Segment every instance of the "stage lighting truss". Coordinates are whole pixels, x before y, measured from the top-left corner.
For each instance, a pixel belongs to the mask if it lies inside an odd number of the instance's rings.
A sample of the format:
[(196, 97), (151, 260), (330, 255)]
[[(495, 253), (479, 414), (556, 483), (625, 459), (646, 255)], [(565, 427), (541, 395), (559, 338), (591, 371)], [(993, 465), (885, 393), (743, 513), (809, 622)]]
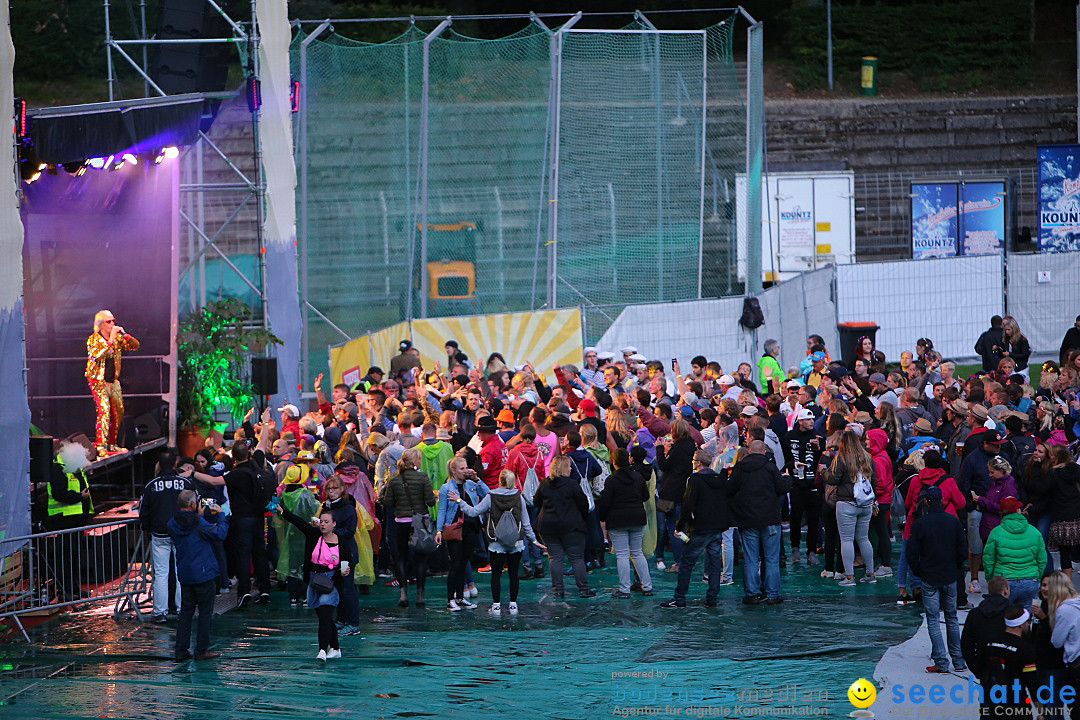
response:
[[(88, 168), (109, 171), (119, 171), (126, 165), (139, 165), (139, 154), (131, 152), (70, 162), (54, 165), (38, 163), (28, 151), (20, 158), (23, 180), (28, 184), (37, 181), (43, 172), (55, 176), (60, 168), (75, 177), (80, 177), (85, 174)], [(178, 147), (162, 147), (158, 152), (142, 153), (142, 159), (149, 164), (152, 159), (155, 166), (167, 159), (177, 159), (181, 153)]]

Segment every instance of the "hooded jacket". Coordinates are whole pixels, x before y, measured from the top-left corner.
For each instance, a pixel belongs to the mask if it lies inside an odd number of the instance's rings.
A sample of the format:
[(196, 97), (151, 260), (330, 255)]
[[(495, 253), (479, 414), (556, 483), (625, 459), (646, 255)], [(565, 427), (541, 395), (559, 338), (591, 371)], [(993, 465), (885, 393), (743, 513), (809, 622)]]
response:
[(662, 474), (659, 496), (660, 499), (680, 503), (685, 492), (686, 482), (693, 470), (692, 458), (696, 448), (694, 441), (689, 437), (684, 437), (673, 442), (669, 450), (665, 451), (663, 446), (658, 444), (656, 448), (657, 454), (657, 464)]
[[(796, 422), (794, 427), (787, 432), (786, 439), (785, 455), (794, 487), (805, 489), (821, 489), (821, 480), (815, 476), (824, 445), (817, 433), (813, 430), (802, 430)], [(798, 477), (794, 462), (802, 463), (806, 466), (802, 470), (802, 478)]]
[[(1016, 481), (1010, 474), (1003, 478), (996, 480), (992, 478), (991, 483), (985, 494), (978, 499), (976, 506), (982, 513), (979, 530), (981, 537), (985, 543), (991, 531), (999, 525), (1002, 519), (1000, 507), (1000, 502), (1006, 497), (1018, 498), (1018, 491)], [(1041, 577), (1041, 572), (1039, 575), (1033, 577)]]
[(1047, 562), (1045, 543), (1039, 531), (1028, 523), (1025, 517), (1019, 513), (1010, 513), (1002, 518), (1000, 524), (990, 532), (983, 553), (986, 577), (1003, 576), (1006, 580), (1037, 579), (1041, 578)]
[(729, 499), (730, 525), (742, 528), (762, 528), (781, 524), (781, 505), (780, 498), (790, 490), (790, 481), (779, 473), (775, 465), (764, 455), (750, 454), (738, 462), (731, 471), (726, 486), (726, 494)]
[(600, 520), (606, 522), (608, 529), (618, 529), (644, 526), (646, 522), (644, 504), (648, 499), (648, 489), (646, 481), (631, 468), (620, 468), (606, 480), (605, 486), (598, 499), (596, 505)]
[(1011, 604), (1006, 597), (999, 595), (989, 595), (974, 610), (969, 613), (963, 627), (961, 638), (962, 656), (976, 677), (981, 677), (986, 663), (984, 648), (986, 641), (1005, 630), (1004, 616)]
[(516, 475), (518, 491), (523, 491), (528, 469), (534, 469), (538, 480), (542, 483), (546, 477), (546, 470), (545, 461), (538, 445), (534, 442), (523, 442), (517, 444), (510, 450), (505, 467)]
[(375, 516), (375, 500), (374, 491), (371, 482), (358, 464), (350, 462), (338, 464), (335, 471), (342, 480), (347, 492), (372, 515)]
[[(958, 510), (965, 506), (965, 500), (958, 488), (954, 479), (946, 475), (945, 470), (934, 468), (924, 467), (910, 483), (905, 501), (908, 516), (910, 519), (918, 503), (919, 495), (923, 488), (932, 486), (936, 483), (943, 493), (943, 506), (946, 513), (959, 518)], [(909, 539), (911, 532), (912, 522), (905, 523), (904, 534), (904, 540)]]
[(868, 430), (866, 437), (866, 444), (873, 460), (876, 477), (875, 488), (876, 498), (879, 504), (887, 506), (891, 501), (894, 488), (894, 481), (893, 466), (886, 450), (888, 443), (888, 435), (878, 427)]
[(212, 540), (224, 541), (228, 530), (228, 518), (220, 513), (205, 512), (203, 516), (189, 510), (181, 509), (168, 523), (168, 530), (173, 542), (176, 554), (176, 571), (178, 582), (189, 585), (199, 584), (218, 579), (219, 569)]
[(703, 468), (690, 476), (687, 481), (687, 493), (681, 508), (681, 512), (676, 524), (677, 530), (704, 531), (725, 531), (730, 525), (726, 487), (727, 474), (718, 473), (709, 468)]
[(912, 529), (906, 547), (907, 559), (916, 576), (926, 584), (939, 587), (953, 584), (967, 557), (968, 546), (959, 520), (943, 510), (940, 506), (930, 505), (922, 516), (909, 523)]
[(534, 505), (538, 512), (538, 531), (542, 537), (548, 535), (562, 535), (569, 532), (579, 532), (584, 534), (587, 530), (585, 520), (588, 514), (588, 500), (581, 489), (579, 480), (568, 477), (553, 476), (547, 479), (541, 484), (534, 497)]
[(191, 480), (178, 474), (175, 469), (166, 469), (157, 477), (147, 483), (143, 490), (139, 508), (140, 523), (155, 536), (164, 537), (170, 534), (168, 523), (178, 512), (177, 500), (180, 492), (186, 489), (195, 489)]
[(1056, 467), (1036, 478), (1032, 478), (1031, 487), (1032, 491), (1047, 499), (1054, 523), (1080, 519), (1080, 466), (1071, 463), (1061, 467)]

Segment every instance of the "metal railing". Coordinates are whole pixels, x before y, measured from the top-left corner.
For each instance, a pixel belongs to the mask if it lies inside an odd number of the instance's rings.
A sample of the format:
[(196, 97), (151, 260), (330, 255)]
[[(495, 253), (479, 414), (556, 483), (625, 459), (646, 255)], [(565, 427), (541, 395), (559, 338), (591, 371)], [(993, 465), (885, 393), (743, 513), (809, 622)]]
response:
[(79, 605), (114, 600), (113, 617), (132, 613), (141, 620), (140, 600), (149, 593), (152, 571), (149, 546), (134, 517), (105, 523), (7, 538), (0, 545), (0, 637), (19, 631), (26, 641), (31, 642), (24, 623), (27, 617), (48, 615)]

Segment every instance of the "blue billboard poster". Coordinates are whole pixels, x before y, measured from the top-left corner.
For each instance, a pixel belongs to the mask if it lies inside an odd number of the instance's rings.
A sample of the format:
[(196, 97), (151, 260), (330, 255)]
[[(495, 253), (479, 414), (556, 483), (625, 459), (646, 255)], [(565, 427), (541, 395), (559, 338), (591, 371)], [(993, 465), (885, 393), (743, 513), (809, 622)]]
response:
[(1059, 252), (1080, 250), (1080, 145), (1056, 145), (1052, 146), (1038, 146), (1039, 222), (1038, 243), (1040, 252)]
[(1004, 248), (1006, 221), (1005, 208), (1005, 182), (966, 182), (962, 187), (963, 202), (962, 207), (960, 250), (960, 255), (972, 255), (1001, 253)]
[(957, 185), (953, 183), (912, 184), (912, 259), (918, 259), (936, 257), (951, 257), (957, 254), (958, 233), (957, 200)]

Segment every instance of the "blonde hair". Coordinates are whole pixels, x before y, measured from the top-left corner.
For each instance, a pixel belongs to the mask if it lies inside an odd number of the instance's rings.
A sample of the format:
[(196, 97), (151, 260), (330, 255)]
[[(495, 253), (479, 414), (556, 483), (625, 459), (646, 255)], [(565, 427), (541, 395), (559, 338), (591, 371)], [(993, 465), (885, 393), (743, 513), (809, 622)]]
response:
[(1056, 571), (1047, 576), (1048, 614), (1050, 626), (1053, 629), (1055, 623), (1057, 610), (1064, 601), (1079, 596), (1070, 578), (1061, 571)]
[(102, 323), (109, 318), (114, 318), (113, 314), (108, 310), (101, 310), (95, 314), (93, 326), (95, 331), (99, 330)]
[(582, 442), (582, 446), (590, 448), (598, 446), (598, 434), (596, 428), (590, 423), (582, 423), (579, 429)]
[(607, 411), (606, 420), (606, 426), (609, 431), (624, 436), (630, 433), (629, 427), (625, 415), (622, 411), (612, 407)]
[(447, 465), (448, 479), (452, 479), (452, 469), (456, 462), (460, 462), (464, 465), (468, 466), (468, 464), (464, 457), (460, 456), (454, 456), (448, 461)]
[(398, 472), (401, 473), (408, 469), (418, 468), (422, 460), (421, 452), (415, 447), (404, 451), (398, 463)]
[(681, 418), (677, 418), (670, 423), (671, 432), (671, 436), (674, 441), (690, 436), (690, 427), (688, 423)]
[(516, 489), (517, 485), (517, 479), (515, 474), (509, 470), (505, 469), (500, 472), (499, 479), (500, 486), (507, 489)]
[(988, 469), (999, 471), (1008, 476), (1012, 471), (1012, 465), (1003, 457), (999, 455), (993, 457), (988, 463)]
[(1021, 338), (1022, 334), (1018, 324), (1014, 317), (1007, 315), (1002, 318), (1002, 327), (1004, 336), (1011, 342), (1015, 342)]
[(550, 477), (569, 477), (571, 469), (571, 460), (565, 455), (558, 455), (552, 459), (549, 474)]

